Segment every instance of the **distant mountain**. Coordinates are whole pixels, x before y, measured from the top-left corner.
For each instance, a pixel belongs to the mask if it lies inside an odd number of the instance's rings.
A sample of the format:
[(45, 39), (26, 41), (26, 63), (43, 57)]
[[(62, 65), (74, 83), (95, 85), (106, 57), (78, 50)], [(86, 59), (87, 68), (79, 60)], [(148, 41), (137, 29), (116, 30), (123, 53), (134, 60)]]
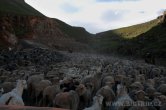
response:
[(24, 48), (25, 42), (27, 43), (31, 42), (31, 43), (27, 45), (34, 44), (35, 44), (35, 41), (38, 45), (40, 44), (45, 46), (49, 48), (53, 48), (61, 50), (71, 50), (78, 51), (82, 50), (82, 51), (90, 49), (89, 43), (91, 39), (92, 34), (88, 33), (84, 28), (80, 27), (74, 27), (67, 24), (57, 19), (49, 18), (45, 16), (33, 8), (29, 5), (23, 0), (0, 0), (0, 47), (15, 47)]

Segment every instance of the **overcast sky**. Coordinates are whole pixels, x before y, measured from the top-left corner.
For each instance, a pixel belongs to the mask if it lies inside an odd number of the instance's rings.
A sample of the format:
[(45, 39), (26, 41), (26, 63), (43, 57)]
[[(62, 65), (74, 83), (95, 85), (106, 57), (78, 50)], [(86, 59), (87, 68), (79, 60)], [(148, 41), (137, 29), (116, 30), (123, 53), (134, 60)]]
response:
[(92, 33), (97, 33), (103, 31), (119, 28), (128, 26), (145, 22), (156, 18), (157, 16), (162, 14), (162, 11), (166, 9), (166, 0), (25, 0), (26, 2), (48, 17), (56, 18), (65, 22), (73, 26), (78, 26), (83, 27), (88, 31)]

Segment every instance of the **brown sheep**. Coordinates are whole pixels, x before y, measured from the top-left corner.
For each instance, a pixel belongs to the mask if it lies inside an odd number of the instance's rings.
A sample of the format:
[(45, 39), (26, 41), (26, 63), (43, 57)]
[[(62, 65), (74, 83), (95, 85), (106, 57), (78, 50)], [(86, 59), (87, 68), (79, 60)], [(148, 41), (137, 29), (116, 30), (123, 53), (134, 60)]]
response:
[[(43, 103), (42, 106), (53, 106), (53, 101), (56, 95), (57, 94), (61, 91), (59, 85), (51, 85), (53, 86), (49, 86), (44, 89), (43, 94), (43, 100), (42, 98)], [(40, 103), (40, 105), (41, 105), (41, 104)]]
[(156, 90), (154, 90), (156, 89), (152, 87), (148, 87), (145, 91), (147, 95), (149, 98), (149, 99), (153, 100), (155, 95)]
[(29, 77), (27, 81), (28, 89), (27, 88), (28, 92), (28, 97), (29, 95), (28, 101), (31, 105), (35, 103), (34, 101), (35, 93), (35, 88), (38, 83), (45, 78), (41, 75), (33, 75)]
[(53, 83), (51, 84), (55, 84), (55, 85), (59, 83), (60, 79), (59, 77), (53, 77), (55, 78), (51, 78), (50, 81)]
[(144, 90), (144, 89), (143, 85), (139, 82), (134, 82), (134, 83), (130, 85), (130, 91), (134, 90), (138, 90), (136, 91), (140, 90)]
[(101, 87), (108, 85), (108, 86), (112, 87), (113, 86), (115, 82), (113, 77), (111, 76), (106, 76), (102, 79), (101, 83)]
[(152, 102), (157, 105), (155, 106), (160, 110), (165, 110), (166, 106), (166, 96), (165, 95), (161, 95), (161, 93), (159, 96), (158, 94)]
[(57, 94), (53, 102), (53, 106), (56, 107), (67, 109), (74, 110), (78, 110), (79, 102), (79, 97), (78, 93), (72, 90), (68, 92), (61, 92)]
[(122, 83), (128, 88), (134, 80), (134, 78), (131, 78), (129, 75), (128, 77), (124, 77)]
[(124, 78), (124, 75), (117, 75), (114, 77), (115, 81), (116, 82), (122, 82)]
[(157, 89), (157, 91), (163, 94), (164, 95), (166, 95), (166, 84), (164, 84), (160, 85)]
[(29, 77), (27, 81), (29, 91), (30, 90), (31, 90), (30, 93), (33, 89), (34, 90), (35, 87), (34, 86), (42, 80), (45, 78), (41, 75), (33, 75)]
[(77, 85), (79, 85), (80, 82), (77, 80), (73, 78), (69, 77), (65, 77), (64, 79), (59, 81), (60, 85), (60, 89), (61, 89), (65, 92), (69, 92), (71, 90), (75, 90)]
[(89, 107), (91, 103), (92, 93), (92, 86), (90, 85), (86, 85), (86, 88), (83, 84), (79, 84), (81, 85), (77, 86), (76, 90), (80, 98), (79, 109), (81, 110), (85, 107)]
[(143, 85), (145, 82), (145, 78), (144, 74), (139, 74), (141, 75), (137, 75), (136, 74), (135, 79), (137, 82), (141, 82)]
[(97, 91), (96, 96), (101, 95), (104, 97), (103, 104), (104, 104), (103, 107), (106, 107), (106, 103), (109, 102), (110, 103), (114, 101), (115, 99), (115, 94), (111, 88), (109, 87), (111, 86), (105, 86), (101, 88)]
[(92, 92), (92, 94), (94, 94), (97, 88), (96, 85), (97, 87), (97, 82), (96, 84), (97, 80), (98, 79), (94, 79), (94, 77), (90, 75), (88, 76), (87, 76), (83, 79), (81, 83), (85, 85), (86, 86), (87, 85), (91, 85), (93, 89)]
[(157, 97), (161, 102), (161, 106), (162, 105), (166, 104), (166, 96), (165, 95), (161, 95)]
[(161, 72), (161, 69), (159, 68), (152, 68), (151, 72), (152, 78), (157, 77), (159, 77)]
[(45, 88), (52, 85), (52, 83), (48, 80), (42, 80), (37, 84), (35, 86), (35, 91), (36, 105), (37, 103), (42, 97), (43, 92)]
[(153, 79), (147, 79), (145, 84), (149, 87), (155, 87), (155, 80)]
[(136, 95), (136, 100), (139, 101), (145, 101), (145, 97), (146, 93), (142, 90), (140, 90), (135, 93)]
[(101, 85), (101, 73), (95, 73), (94, 75), (90, 75), (85, 77), (82, 81), (82, 85), (83, 83), (86, 87), (86, 84), (91, 84), (93, 88), (92, 96), (94, 96), (99, 89), (100, 89)]

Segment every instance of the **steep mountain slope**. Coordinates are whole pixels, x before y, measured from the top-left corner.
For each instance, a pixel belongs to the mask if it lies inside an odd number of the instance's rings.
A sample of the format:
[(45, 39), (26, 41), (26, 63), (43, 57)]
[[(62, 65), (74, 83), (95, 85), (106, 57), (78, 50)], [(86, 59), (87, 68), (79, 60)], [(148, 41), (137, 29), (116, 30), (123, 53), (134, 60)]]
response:
[(141, 24), (128, 27), (114, 30), (104, 32), (96, 34), (96, 38), (94, 42), (95, 48), (98, 49), (98, 52), (103, 53), (115, 53), (123, 55), (142, 56), (149, 52), (153, 54), (157, 57), (166, 57), (166, 43), (165, 45), (166, 37), (166, 27), (163, 25), (165, 24), (164, 17), (165, 15), (158, 17), (158, 19), (153, 20), (146, 23)]
[(79, 50), (87, 50), (91, 47), (88, 46), (90, 39), (91, 34), (87, 32), (84, 28), (78, 27), (73, 27), (59, 20), (46, 17), (39, 12), (37, 11), (33, 8), (25, 3), (24, 0), (1, 0), (0, 2), (0, 6), (2, 6), (0, 9), (0, 37), (0, 43), (1, 47), (4, 46), (8, 47), (9, 46), (18, 46), (20, 47), (24, 45), (22, 42), (20, 44), (20, 41), (24, 40), (28, 40), (29, 41), (25, 43), (29, 43), (31, 41), (30, 45), (31, 44), (35, 44), (36, 43), (44, 45), (50, 48), (54, 48), (62, 50), (69, 50), (69, 49), (78, 51)]
[(24, 0), (0, 0), (0, 10), (1, 14), (0, 12), (1, 15), (9, 13), (11, 14), (24, 15), (31, 15), (35, 16), (33, 15), (40, 16), (45, 16), (33, 8), (29, 5), (24, 2)]

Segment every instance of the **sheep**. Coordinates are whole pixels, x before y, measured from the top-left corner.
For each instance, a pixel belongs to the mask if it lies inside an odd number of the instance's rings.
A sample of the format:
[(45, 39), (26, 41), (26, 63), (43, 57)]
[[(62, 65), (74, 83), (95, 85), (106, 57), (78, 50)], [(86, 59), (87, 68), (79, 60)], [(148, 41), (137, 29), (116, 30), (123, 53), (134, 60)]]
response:
[[(35, 88), (38, 83), (42, 80), (44, 79), (42, 75), (33, 75), (29, 77), (27, 81), (28, 89), (28, 93), (29, 99), (28, 99), (30, 104), (34, 104), (34, 101), (33, 103), (34, 99), (33, 99), (35, 96)], [(30, 101), (31, 99), (31, 103)]]
[(139, 101), (145, 101), (145, 97), (146, 93), (142, 90), (138, 90), (140, 91), (135, 92), (136, 96), (136, 100)]
[(113, 77), (111, 76), (106, 76), (102, 79), (101, 84), (102, 87), (108, 85), (108, 83), (111, 88), (115, 82)]
[(110, 86), (105, 86), (101, 88), (97, 91), (96, 95), (102, 95), (104, 98), (103, 105), (104, 103), (103, 107), (106, 107), (106, 103), (109, 102), (110, 103), (114, 101), (115, 99), (115, 94), (111, 88)]
[(75, 85), (76, 82), (79, 84), (79, 82), (76, 81), (75, 83), (74, 79), (73, 79), (70, 77), (66, 77), (62, 80), (60, 80), (60, 89), (64, 90), (64, 92), (67, 92), (71, 90), (75, 90), (76, 87), (74, 86), (77, 85), (76, 83)]
[(123, 110), (129, 106), (123, 106), (133, 101), (130, 97), (127, 92), (127, 88), (123, 85), (122, 84), (118, 84), (117, 89), (117, 95), (116, 100), (112, 105), (111, 107), (110, 105), (110, 110)]
[(136, 78), (136, 82), (141, 82), (143, 85), (145, 81), (145, 77), (144, 74), (141, 74), (139, 75), (134, 76), (136, 77), (135, 80)]
[(81, 110), (85, 107), (86, 107), (90, 106), (91, 102), (92, 94), (92, 86), (90, 85), (86, 85), (86, 88), (83, 84), (79, 84), (81, 85), (78, 85), (76, 89), (77, 93), (79, 93), (80, 101), (79, 105), (79, 109), (81, 109)]
[(101, 95), (97, 95), (93, 97), (93, 105), (91, 107), (83, 109), (86, 110), (102, 110), (102, 104), (104, 97)]
[(134, 82), (134, 77), (133, 79), (130, 75), (126, 77), (124, 77), (122, 83), (123, 81), (123, 85), (124, 83), (126, 87), (129, 88), (130, 84)]
[(161, 106), (162, 105), (166, 104), (166, 96), (165, 95), (161, 95), (157, 97), (161, 102)]
[[(56, 95), (57, 94), (61, 92), (59, 85), (51, 85), (53, 86), (49, 86), (44, 89), (43, 94), (43, 100), (42, 98), (43, 103), (42, 106), (53, 106), (53, 101)], [(40, 105), (41, 105), (41, 104), (40, 103)]]
[(151, 102), (154, 103), (156, 108), (158, 109), (156, 110), (160, 109), (158, 110), (165, 110), (166, 106), (166, 96), (165, 95), (157, 94), (159, 95), (155, 96), (154, 100)]
[(2, 95), (0, 98), (0, 104), (3, 105), (17, 105), (24, 106), (24, 103), (22, 98), (22, 94), (24, 89), (27, 89), (27, 84), (25, 80), (18, 80), (17, 82), (16, 89), (15, 87), (12, 91)]
[(161, 77), (159, 80), (159, 84), (166, 84), (166, 77)]
[(157, 77), (159, 77), (161, 72), (161, 69), (159, 68), (152, 68), (151, 72), (152, 78)]
[(151, 88), (155, 87), (155, 80), (153, 79), (147, 79), (146, 83), (144, 83), (144, 87), (145, 89), (151, 87)]
[(157, 89), (157, 91), (163, 93), (161, 94), (166, 95), (166, 84), (161, 84)]
[(61, 92), (57, 94), (53, 102), (53, 106), (56, 107), (58, 107), (66, 109), (74, 110), (78, 110), (79, 101), (79, 97), (78, 93), (72, 90), (68, 92)]
[(148, 87), (145, 91), (150, 100), (153, 100), (154, 98), (154, 97), (156, 90), (154, 87)]
[(101, 79), (99, 78), (102, 77), (98, 74), (94, 74), (96, 75), (91, 76), (93, 75), (89, 75), (84, 78), (84, 79), (80, 82), (86, 86), (87, 84), (91, 84), (93, 89), (92, 92), (93, 97), (97, 91), (100, 87), (101, 83)]
[(139, 82), (135, 82), (131, 84), (130, 87), (130, 91), (135, 90), (144, 90), (144, 89), (143, 85)]
[(166, 110), (166, 96), (165, 95), (162, 95), (158, 96), (158, 98), (160, 101), (160, 110)]
[(42, 80), (37, 84), (36, 83), (35, 88), (34, 91), (35, 89), (35, 93), (36, 105), (37, 103), (41, 98), (43, 93), (43, 92), (45, 88), (52, 85), (52, 83), (48, 80)]

